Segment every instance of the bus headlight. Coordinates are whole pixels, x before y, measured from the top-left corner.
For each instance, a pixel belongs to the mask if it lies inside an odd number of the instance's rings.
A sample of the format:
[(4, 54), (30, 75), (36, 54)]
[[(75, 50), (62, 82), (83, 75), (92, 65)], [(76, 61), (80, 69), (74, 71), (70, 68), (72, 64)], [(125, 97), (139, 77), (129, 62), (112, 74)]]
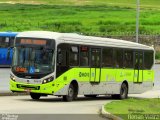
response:
[(10, 79), (14, 81), (15, 81), (15, 77), (12, 75), (10, 75)]
[(54, 77), (52, 76), (43, 80), (42, 84), (48, 83), (54, 80)]

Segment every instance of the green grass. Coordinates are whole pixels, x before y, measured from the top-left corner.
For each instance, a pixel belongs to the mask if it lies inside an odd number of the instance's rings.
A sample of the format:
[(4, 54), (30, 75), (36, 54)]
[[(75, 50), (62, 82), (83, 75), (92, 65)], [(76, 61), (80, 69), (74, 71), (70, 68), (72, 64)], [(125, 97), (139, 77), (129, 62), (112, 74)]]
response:
[(122, 119), (127, 119), (128, 117), (128, 115), (138, 115), (142, 116), (148, 114), (158, 114), (156, 115), (160, 114), (160, 100), (159, 98), (155, 99), (141, 99), (129, 98), (129, 99), (118, 101), (114, 101), (110, 103), (105, 105), (105, 110), (115, 115), (124, 118)]
[[(9, 2), (22, 3), (20, 4), (0, 4), (0, 31), (20, 31), (37, 30), (41, 30), (61, 32), (69, 32), (80, 33), (86, 35), (98, 36), (111, 37), (109, 36), (120, 38), (116, 36), (132, 36), (126, 39), (134, 40), (135, 32), (136, 26), (135, 28), (136, 20), (136, 0), (120, 0), (122, 1), (114, 0), (44, 0), (0, 0), (0, 2)], [(158, 0), (141, 0), (140, 23), (140, 35), (143, 36), (148, 35), (152, 36), (156, 35), (160, 35), (160, 5), (159, 7), (160, 1)], [(144, 42), (140, 42), (145, 43), (149, 45), (153, 45), (154, 38), (148, 38), (150, 39), (143, 38)]]
[[(71, 32), (82, 33), (88, 35), (103, 36), (116, 35), (114, 36), (123, 35), (135, 35), (135, 28), (136, 14), (135, 9), (131, 8), (122, 7), (114, 6), (108, 6), (104, 5), (98, 6), (92, 5), (78, 6), (52, 5), (38, 5), (16, 4), (0, 4), (0, 31), (14, 31), (37, 30), (46, 30), (62, 32)], [(153, 9), (141, 9), (140, 20), (140, 35), (160, 35), (160, 11)]]
[(160, 60), (160, 51), (157, 51), (155, 55), (155, 59), (156, 59)]
[[(0, 2), (8, 2), (23, 3), (38, 4), (46, 4), (61, 5), (108, 5), (113, 6), (128, 7), (136, 7), (136, 0), (0, 0)], [(142, 8), (160, 8), (159, 3), (160, 5), (160, 1), (158, 0), (140, 0), (140, 4)]]

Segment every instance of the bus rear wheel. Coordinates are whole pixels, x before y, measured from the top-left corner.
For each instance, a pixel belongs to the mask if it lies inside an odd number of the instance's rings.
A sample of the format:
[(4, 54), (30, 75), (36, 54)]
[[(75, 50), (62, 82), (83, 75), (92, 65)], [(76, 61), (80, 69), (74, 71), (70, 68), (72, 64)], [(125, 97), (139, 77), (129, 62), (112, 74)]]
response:
[(63, 95), (63, 100), (69, 102), (73, 100), (77, 97), (77, 95), (74, 88), (73, 84), (70, 84), (69, 88), (68, 89), (68, 94), (64, 96)]
[(122, 99), (127, 99), (128, 95), (128, 88), (126, 84), (124, 82), (121, 86), (119, 98)]
[(128, 95), (128, 88), (126, 84), (127, 83), (122, 83), (120, 91), (120, 94), (116, 94), (112, 95), (112, 98), (115, 99), (127, 99)]
[(31, 98), (35, 100), (36, 100), (40, 99), (41, 95), (37, 93), (30, 93)]

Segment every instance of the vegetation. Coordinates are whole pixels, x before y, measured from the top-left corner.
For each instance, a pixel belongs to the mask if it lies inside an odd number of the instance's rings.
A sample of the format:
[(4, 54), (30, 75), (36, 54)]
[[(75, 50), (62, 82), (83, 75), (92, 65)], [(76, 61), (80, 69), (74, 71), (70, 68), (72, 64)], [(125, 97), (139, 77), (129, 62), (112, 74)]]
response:
[[(60, 5), (62, 6), (50, 5), (38, 5), (18, 4), (0, 4), (0, 31), (13, 31), (36, 30), (46, 30), (64, 32), (71, 32), (82, 33), (88, 35), (104, 36), (115, 35), (135, 35), (135, 28), (136, 14), (135, 9), (131, 8), (121, 7), (117, 6), (113, 7), (109, 6), (96, 6), (92, 5), (88, 6), (68, 6)], [(160, 34), (160, 14), (159, 10), (151, 9), (141, 9), (140, 26), (140, 34), (144, 35), (149, 34), (155, 35)]]
[(159, 59), (160, 61), (160, 51), (157, 51), (155, 55), (155, 59)]
[(160, 113), (160, 101), (159, 97), (158, 99), (141, 99), (132, 98), (128, 99), (120, 101), (114, 101), (110, 103), (105, 105), (105, 110), (124, 119), (128, 119), (129, 115), (132, 116), (130, 115), (135, 115), (144, 117), (147, 114), (155, 114), (159, 115)]
[[(119, 0), (121, 1), (113, 0), (0, 0), (0, 2), (4, 2), (7, 3), (5, 2), (13, 3), (34, 4), (44, 4), (61, 5), (82, 5), (80, 6), (87, 5), (103, 5), (112, 6), (127, 7), (131, 7), (135, 8), (136, 6), (136, 0)], [(160, 5), (160, 1), (158, 0), (140, 0), (141, 9), (142, 8), (156, 8), (154, 9), (160, 8), (159, 3)]]
[[(127, 39), (134, 41), (135, 37), (136, 21), (136, 0), (122, 0), (117, 2), (117, 0), (0, 0), (0, 31), (17, 31), (40, 30), (46, 30), (60, 32), (72, 32), (87, 35), (99, 36), (120, 38), (120, 36), (132, 36)], [(141, 9), (140, 14), (140, 34), (142, 37), (147, 35), (151, 36), (160, 36), (160, 5), (159, 7), (160, 1), (158, 0), (140, 0)], [(154, 42), (152, 37), (148, 39), (143, 38), (145, 44), (153, 45)], [(156, 52), (156, 59), (159, 55)]]

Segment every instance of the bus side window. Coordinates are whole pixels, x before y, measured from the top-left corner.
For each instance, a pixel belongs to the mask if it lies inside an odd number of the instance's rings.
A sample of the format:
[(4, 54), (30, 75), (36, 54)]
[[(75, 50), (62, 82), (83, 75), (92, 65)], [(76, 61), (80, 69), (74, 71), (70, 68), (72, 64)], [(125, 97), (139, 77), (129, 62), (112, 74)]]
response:
[(123, 49), (114, 49), (114, 67), (119, 68), (123, 68)]
[(123, 64), (124, 68), (133, 68), (133, 51), (129, 50), (125, 50), (124, 55), (124, 66)]
[(102, 62), (102, 66), (105, 67), (112, 67), (113, 65), (113, 49), (111, 48), (104, 48), (102, 53), (103, 55), (102, 54), (103, 57)]
[(144, 69), (151, 69), (151, 68), (154, 63), (153, 64), (154, 60), (153, 62), (154, 52), (152, 51), (145, 51), (144, 54)]
[(62, 66), (66, 66), (66, 61), (67, 63), (66, 58), (66, 51), (64, 50), (59, 49), (58, 52), (58, 56), (57, 63)]
[(14, 37), (10, 37), (9, 43), (9, 47), (13, 47), (14, 45)]
[(9, 37), (0, 37), (0, 47), (5, 48), (7, 48), (9, 45)]
[(77, 46), (71, 46), (69, 56), (69, 65), (72, 66), (78, 66), (79, 64), (79, 50)]
[(134, 68), (137, 69), (144, 69), (143, 64), (144, 64), (143, 59), (143, 52), (139, 51), (136, 51), (134, 54), (135, 58), (134, 56)]
[(89, 58), (88, 47), (84, 46), (81, 46), (80, 59), (80, 66), (89, 66)]
[(2, 41), (3, 37), (0, 37), (0, 49), (2, 46)]

